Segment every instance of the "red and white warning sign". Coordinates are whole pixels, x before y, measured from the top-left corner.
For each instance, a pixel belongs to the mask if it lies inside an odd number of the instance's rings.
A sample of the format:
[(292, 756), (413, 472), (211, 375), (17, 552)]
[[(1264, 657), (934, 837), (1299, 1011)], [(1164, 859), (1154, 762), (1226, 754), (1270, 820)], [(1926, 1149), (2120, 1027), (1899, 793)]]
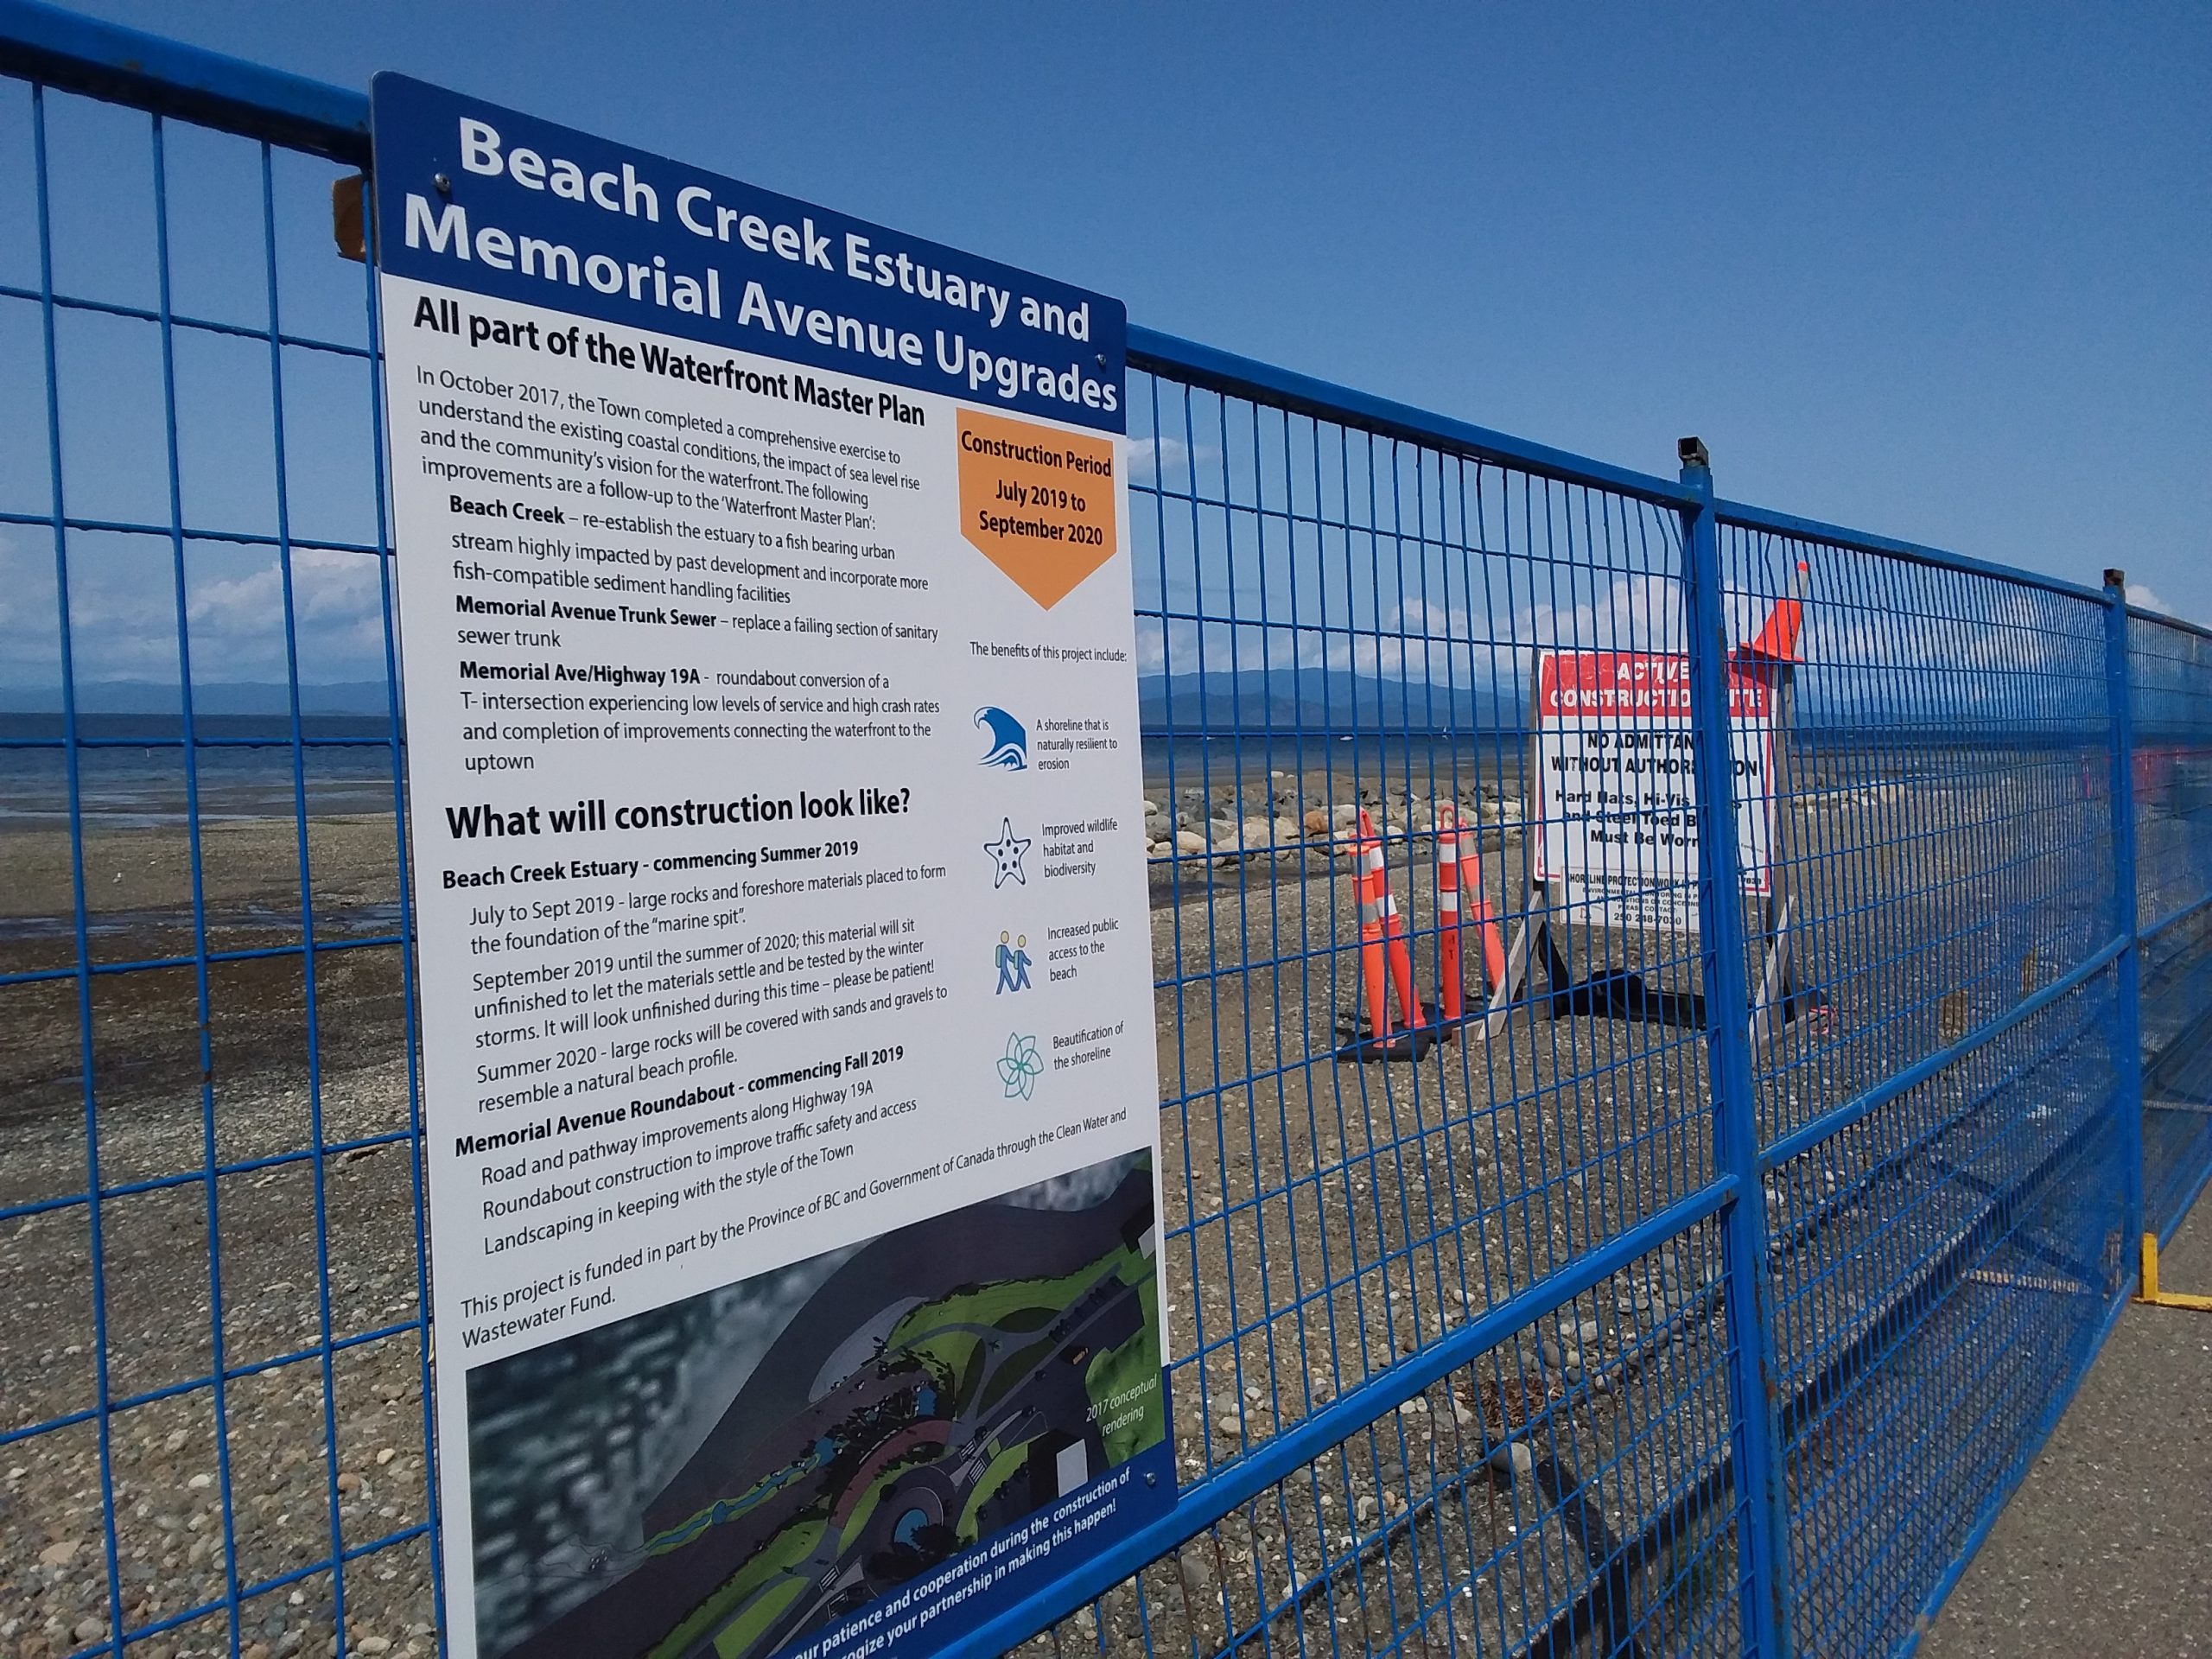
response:
[[(1605, 925), (1694, 931), (1698, 924), (1699, 854), (1688, 656), (1670, 653), (1592, 651), (1549, 652), (1540, 658), (1535, 716), (1539, 828), (1532, 873), (1538, 882), (1555, 883), (1561, 901), (1589, 907), (1581, 918)], [(1764, 897), (1771, 891), (1778, 790), (1773, 776), (1782, 689), (1796, 654), (1801, 603), (1794, 594), (1780, 602), (1756, 639), (1732, 652), (1727, 666), (1738, 844), (1745, 893)]]

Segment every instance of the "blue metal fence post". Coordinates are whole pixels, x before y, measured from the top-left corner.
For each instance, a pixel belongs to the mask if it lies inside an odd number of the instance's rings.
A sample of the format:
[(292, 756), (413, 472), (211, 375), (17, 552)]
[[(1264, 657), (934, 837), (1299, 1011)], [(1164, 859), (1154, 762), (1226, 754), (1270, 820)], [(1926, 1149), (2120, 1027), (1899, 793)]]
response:
[(1696, 493), (1695, 503), (1681, 508), (1684, 600), (1696, 785), (1700, 922), (1717, 1173), (1732, 1186), (1723, 1217), (1734, 1466), (1739, 1476), (1739, 1604), (1745, 1652), (1775, 1659), (1789, 1652), (1789, 1560), (1777, 1415), (1777, 1368), (1769, 1304), (1767, 1221), (1750, 1039), (1751, 1010), (1731, 741), (1727, 634), (1709, 459), (1701, 441), (1690, 437), (1681, 442), (1681, 480)]
[(2116, 1294), (2122, 1294), (2140, 1265), (2139, 1242), (2151, 1227), (2146, 1216), (2140, 1011), (2139, 912), (2134, 802), (2128, 617), (2125, 570), (2107, 568), (2103, 575), (2107, 605), (2105, 637), (2110, 754), (2110, 798), (2113, 824), (2114, 934), (2122, 948), (2115, 962), (2114, 1101), (2120, 1125), (2124, 1198), (2122, 1264)]

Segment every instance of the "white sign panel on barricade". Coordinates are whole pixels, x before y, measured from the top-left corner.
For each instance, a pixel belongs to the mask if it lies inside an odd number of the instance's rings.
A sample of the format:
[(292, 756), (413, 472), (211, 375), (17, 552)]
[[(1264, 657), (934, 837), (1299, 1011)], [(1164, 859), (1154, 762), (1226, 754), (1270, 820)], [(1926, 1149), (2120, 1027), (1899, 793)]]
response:
[(730, 1659), (929, 1651), (958, 1637), (1172, 1504), (1158, 1252), (1158, 1110), (1123, 434), (1124, 316), (1118, 302), (399, 77), (373, 92), (381, 306), (404, 646), (450, 1643), (456, 1656), (712, 1652)]
[[(1693, 932), (1698, 926), (1699, 854), (1688, 656), (1672, 653), (1592, 651), (1546, 653), (1538, 663), (1534, 754), (1540, 824), (1532, 867), (1536, 882), (1554, 884), (1585, 920), (1610, 926)], [(1776, 792), (1772, 784), (1777, 696), (1772, 666), (1760, 658), (1737, 659), (1728, 664), (1738, 843), (1745, 892), (1764, 897), (1770, 892)]]

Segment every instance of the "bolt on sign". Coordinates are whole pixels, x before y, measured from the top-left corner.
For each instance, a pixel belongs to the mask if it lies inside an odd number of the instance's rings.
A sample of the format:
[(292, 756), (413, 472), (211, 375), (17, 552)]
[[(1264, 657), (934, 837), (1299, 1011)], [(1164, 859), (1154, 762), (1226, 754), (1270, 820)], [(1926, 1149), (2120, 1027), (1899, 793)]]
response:
[(929, 1652), (966, 1635), (1173, 1504), (1158, 1236), (1158, 1095), (1144, 869), (1123, 410), (1125, 315), (1111, 299), (408, 79), (374, 82), (375, 216), (409, 734), (448, 1629), (461, 1659), (711, 1652), (729, 1659)]

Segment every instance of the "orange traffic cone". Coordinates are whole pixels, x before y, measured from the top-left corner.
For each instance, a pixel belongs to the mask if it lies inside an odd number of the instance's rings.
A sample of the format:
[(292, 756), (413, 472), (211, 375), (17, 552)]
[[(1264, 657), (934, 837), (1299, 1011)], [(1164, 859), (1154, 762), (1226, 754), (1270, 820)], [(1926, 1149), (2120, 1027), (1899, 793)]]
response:
[[(1336, 1051), (1338, 1060), (1392, 1061), (1420, 1059), (1437, 1034), (1421, 1023), (1424, 1014), (1414, 997), (1411, 960), (1406, 936), (1389, 885), (1382, 842), (1363, 811), (1351, 842), (1352, 887), (1360, 917), (1360, 981), (1366, 1016), (1339, 1022), (1338, 1031), (1347, 1040)], [(1389, 1000), (1395, 988), (1401, 1014), (1394, 1027)]]
[(1384, 908), (1389, 897), (1381, 849), (1363, 811), (1352, 861), (1352, 885), (1360, 921), (1362, 981), (1370, 1035), (1376, 1044), (1386, 1042), (1389, 1033), (1384, 932)]
[(1459, 866), (1462, 837), (1457, 829), (1440, 826), (1437, 838), (1436, 905), (1438, 924), (1440, 1018), (1446, 1025), (1456, 1024), (1463, 1016)]
[[(1414, 995), (1412, 966), (1406, 933), (1389, 887), (1383, 846), (1363, 808), (1359, 817), (1363, 836), (1369, 838), (1370, 896), (1380, 911), (1384, 950), (1388, 957), (1389, 975), (1399, 1002), (1401, 1027), (1409, 1030), (1422, 1023), (1421, 1012)], [(1387, 1034), (1389, 1027), (1378, 1020), (1374, 1030), (1378, 1038)]]
[(1470, 845), (1476, 839), (1470, 834), (1462, 838), (1463, 862), (1467, 868), (1472, 890), (1472, 908), (1481, 938), (1486, 988), (1493, 991), (1505, 982), (1506, 961), (1503, 936), (1497, 919), (1486, 900), (1478, 857)]
[(1476, 835), (1456, 828), (1459, 819), (1455, 811), (1438, 833), (1436, 896), (1440, 938), (1440, 1014), (1445, 1025), (1455, 1024), (1463, 1018), (1462, 941), (1465, 924), (1463, 906), (1463, 870), (1480, 938), (1487, 986), (1494, 988), (1504, 977), (1504, 955), (1502, 937), (1484, 894)]

